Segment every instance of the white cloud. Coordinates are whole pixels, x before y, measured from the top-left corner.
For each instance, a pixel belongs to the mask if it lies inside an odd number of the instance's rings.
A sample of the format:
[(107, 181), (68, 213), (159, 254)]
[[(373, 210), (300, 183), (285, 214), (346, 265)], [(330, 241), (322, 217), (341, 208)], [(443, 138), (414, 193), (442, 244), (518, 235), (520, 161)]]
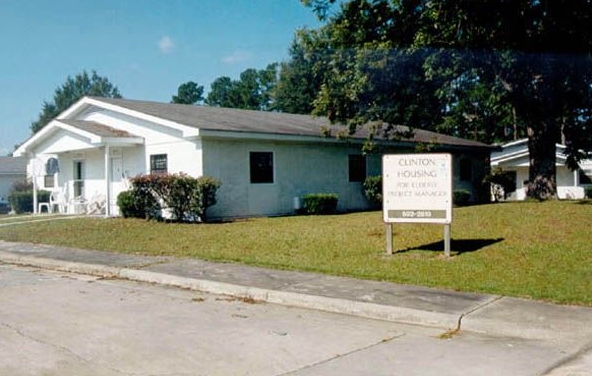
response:
[(245, 62), (251, 60), (253, 56), (251, 53), (243, 51), (236, 51), (231, 54), (222, 58), (222, 62), (228, 64), (235, 64)]
[(158, 42), (158, 46), (160, 51), (164, 54), (168, 54), (175, 46), (175, 45), (172, 39), (168, 36), (163, 36)]

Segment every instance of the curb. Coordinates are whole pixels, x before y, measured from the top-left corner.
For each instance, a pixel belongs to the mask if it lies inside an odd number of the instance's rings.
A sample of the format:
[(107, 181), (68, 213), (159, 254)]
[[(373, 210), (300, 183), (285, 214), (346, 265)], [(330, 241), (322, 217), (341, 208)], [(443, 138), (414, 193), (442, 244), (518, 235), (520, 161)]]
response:
[[(253, 287), (223, 282), (184, 277), (162, 273), (125, 267), (66, 261), (9, 252), (0, 250), (0, 263), (10, 264), (82, 274), (169, 286), (207, 293), (230, 296), (247, 301), (262, 302), (355, 316), (392, 322), (425, 326), (441, 329), (454, 334), (459, 330), (499, 337), (518, 338), (529, 340), (549, 340), (563, 337), (578, 340), (583, 340), (591, 346), (592, 328), (588, 324), (592, 319), (592, 310), (588, 307), (554, 305), (547, 303), (493, 295), (488, 299), (467, 312), (459, 313), (451, 313), (396, 306), (293, 292)], [(513, 314), (520, 311), (519, 317)]]
[(287, 306), (318, 310), (334, 313), (351, 315), (361, 317), (401, 323), (427, 326), (449, 330), (459, 328), (461, 316), (455, 314), (384, 305), (322, 296), (251, 287), (207, 280), (182, 277), (161, 273), (142, 270), (84, 263), (63, 261), (53, 259), (14, 254), (9, 252), (0, 251), (0, 262), (22, 266), (27, 266), (66, 272), (84, 274), (107, 278), (116, 278), (139, 282), (151, 283), (168, 286), (221, 295), (227, 295), (239, 298)]

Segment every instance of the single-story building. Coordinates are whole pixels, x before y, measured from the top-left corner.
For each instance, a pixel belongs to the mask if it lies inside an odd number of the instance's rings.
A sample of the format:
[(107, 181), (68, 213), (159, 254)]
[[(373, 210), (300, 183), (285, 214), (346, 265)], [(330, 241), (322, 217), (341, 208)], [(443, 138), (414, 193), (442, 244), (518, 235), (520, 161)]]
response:
[(18, 157), (2, 156), (0, 159), (0, 202), (6, 202), (12, 186), (15, 181), (22, 181), (26, 179), (26, 170), (27, 160), (23, 157)]
[[(528, 143), (528, 139), (522, 139), (502, 145), (500, 149), (492, 152), (491, 159), (491, 164), (492, 168), (498, 167), (513, 174), (516, 184), (516, 191), (507, 193), (509, 200), (524, 200), (526, 196), (525, 182), (529, 181), (529, 169), (530, 163), (529, 158)], [(584, 198), (584, 187), (592, 186), (592, 160), (588, 159), (581, 162), (579, 170), (571, 171), (566, 165), (565, 145), (556, 144), (556, 171), (557, 193), (559, 199), (580, 199)]]
[[(218, 192), (218, 203), (208, 211), (210, 217), (236, 217), (293, 213), (297, 198), (308, 193), (336, 193), (339, 197), (338, 210), (363, 210), (370, 206), (362, 192), (362, 183), (367, 175), (381, 175), (381, 154), (364, 155), (361, 148), (367, 137), (361, 132), (346, 139), (328, 136), (344, 129), (321, 117), (203, 106), (186, 105), (122, 99), (84, 97), (26, 141), (15, 151), (15, 155), (26, 156), (40, 189), (60, 190), (68, 203), (64, 208), (68, 211), (82, 210), (80, 204), (101, 198), (106, 202), (104, 215), (118, 215), (116, 196), (129, 188), (127, 179), (141, 174), (182, 172), (195, 177), (206, 175), (219, 179), (222, 185)], [(454, 157), (455, 189), (467, 189), (475, 200), (482, 199), (481, 180), (489, 167), (489, 159), (492, 147), (486, 144), (416, 129), (411, 138), (381, 143), (381, 151), (391, 153), (413, 152), (421, 144), (435, 152), (452, 153)]]

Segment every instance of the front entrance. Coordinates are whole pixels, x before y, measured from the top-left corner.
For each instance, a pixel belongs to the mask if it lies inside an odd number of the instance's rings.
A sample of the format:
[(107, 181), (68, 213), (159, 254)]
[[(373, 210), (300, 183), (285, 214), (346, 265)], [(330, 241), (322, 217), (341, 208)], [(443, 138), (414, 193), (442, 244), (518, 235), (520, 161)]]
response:
[(122, 158), (120, 157), (112, 157), (110, 160), (111, 171), (109, 192), (110, 202), (110, 211), (112, 215), (118, 215), (117, 197), (122, 191), (126, 190), (125, 178), (124, 177)]

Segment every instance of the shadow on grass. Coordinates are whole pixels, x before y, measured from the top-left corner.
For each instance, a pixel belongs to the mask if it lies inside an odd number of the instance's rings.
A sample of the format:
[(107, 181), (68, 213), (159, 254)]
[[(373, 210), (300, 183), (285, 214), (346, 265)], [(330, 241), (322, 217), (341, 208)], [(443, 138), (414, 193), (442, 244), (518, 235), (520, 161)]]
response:
[[(474, 252), (491, 245), (504, 241), (506, 239), (500, 238), (495, 239), (451, 239), (451, 252), (457, 255)], [(441, 241), (423, 245), (417, 247), (413, 247), (398, 251), (397, 253), (402, 253), (414, 250), (437, 251), (444, 251), (444, 240)]]

